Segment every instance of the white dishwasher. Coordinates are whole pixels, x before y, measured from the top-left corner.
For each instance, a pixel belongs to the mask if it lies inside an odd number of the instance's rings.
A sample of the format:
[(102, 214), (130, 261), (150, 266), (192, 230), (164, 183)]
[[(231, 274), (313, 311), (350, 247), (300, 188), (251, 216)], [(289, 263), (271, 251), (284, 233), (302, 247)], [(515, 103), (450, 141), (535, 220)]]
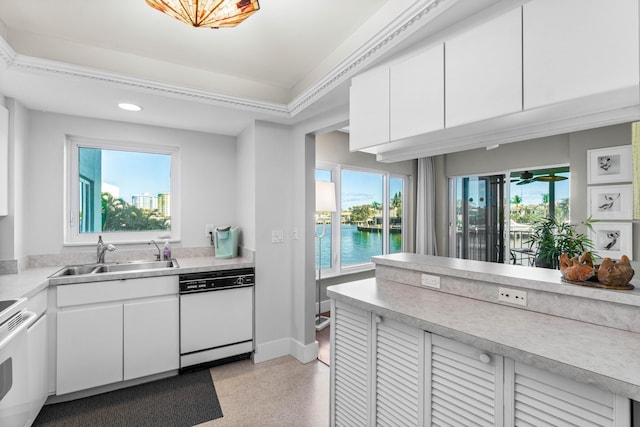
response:
[(180, 296), (180, 369), (184, 370), (226, 361), (250, 357), (254, 349), (254, 294), (255, 276), (253, 268), (237, 269), (185, 274), (179, 276)]

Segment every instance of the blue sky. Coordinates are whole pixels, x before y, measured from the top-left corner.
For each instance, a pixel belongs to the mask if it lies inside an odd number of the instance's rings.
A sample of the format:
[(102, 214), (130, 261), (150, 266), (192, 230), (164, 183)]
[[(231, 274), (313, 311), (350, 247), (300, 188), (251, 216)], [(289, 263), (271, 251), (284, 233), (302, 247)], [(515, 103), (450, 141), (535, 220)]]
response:
[(120, 197), (130, 204), (132, 195), (147, 193), (151, 195), (170, 192), (170, 155), (142, 153), (124, 151), (102, 150), (102, 181), (120, 188)]
[[(342, 196), (341, 201), (343, 211), (353, 206), (370, 204), (375, 201), (382, 204), (383, 198), (383, 176), (379, 174), (344, 170), (342, 173)], [(402, 179), (390, 179), (390, 198), (394, 194), (402, 191)], [(331, 171), (316, 169), (316, 179), (321, 180), (331, 180)]]

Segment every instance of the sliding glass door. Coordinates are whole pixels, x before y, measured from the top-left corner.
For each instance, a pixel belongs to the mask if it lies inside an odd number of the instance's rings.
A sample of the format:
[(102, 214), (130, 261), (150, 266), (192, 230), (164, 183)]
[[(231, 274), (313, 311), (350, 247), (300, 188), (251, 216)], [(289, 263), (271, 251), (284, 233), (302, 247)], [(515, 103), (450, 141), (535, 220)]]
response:
[(504, 259), (505, 248), (504, 239), (504, 191), (505, 175), (491, 175), (490, 176), (460, 177), (451, 179), (451, 199), (455, 204), (450, 211), (455, 214), (450, 223), (450, 255), (459, 258), (503, 263)]

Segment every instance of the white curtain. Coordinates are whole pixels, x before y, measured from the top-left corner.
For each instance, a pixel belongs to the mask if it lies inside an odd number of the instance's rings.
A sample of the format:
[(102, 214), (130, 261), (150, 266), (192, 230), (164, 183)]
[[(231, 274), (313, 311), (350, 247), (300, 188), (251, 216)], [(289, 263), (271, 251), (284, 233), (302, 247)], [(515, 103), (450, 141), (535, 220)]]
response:
[(416, 200), (417, 205), (416, 220), (416, 254), (437, 255), (437, 249), (435, 229), (435, 174), (433, 161), (432, 157), (418, 159), (417, 197)]

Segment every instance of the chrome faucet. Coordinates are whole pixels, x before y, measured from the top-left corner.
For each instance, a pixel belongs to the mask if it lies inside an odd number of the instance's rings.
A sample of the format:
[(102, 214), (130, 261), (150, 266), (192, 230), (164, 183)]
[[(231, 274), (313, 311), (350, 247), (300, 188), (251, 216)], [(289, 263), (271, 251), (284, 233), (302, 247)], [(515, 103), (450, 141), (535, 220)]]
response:
[(116, 247), (111, 244), (107, 244), (105, 245), (102, 239), (102, 236), (100, 235), (98, 240), (97, 247), (97, 263), (104, 263), (105, 256), (105, 252), (108, 251), (116, 251)]
[(152, 242), (156, 247), (158, 252), (156, 256), (156, 261), (160, 261), (162, 258), (161, 250), (157, 244), (154, 240), (151, 240), (148, 242), (149, 246)]

